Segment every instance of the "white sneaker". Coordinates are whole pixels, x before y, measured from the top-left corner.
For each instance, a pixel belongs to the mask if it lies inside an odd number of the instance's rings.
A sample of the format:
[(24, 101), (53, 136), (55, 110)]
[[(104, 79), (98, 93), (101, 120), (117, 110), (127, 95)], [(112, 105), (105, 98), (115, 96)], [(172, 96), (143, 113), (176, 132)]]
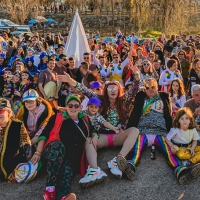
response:
[(108, 162), (107, 163), (108, 167), (110, 168), (110, 172), (118, 178), (121, 178), (122, 176), (122, 172), (118, 167), (116, 160), (116, 157), (114, 158)]
[(80, 183), (81, 187), (85, 187), (86, 188), (92, 186), (94, 183), (98, 183), (104, 180), (107, 176), (107, 174), (101, 170), (102, 169), (98, 167), (98, 169), (90, 168), (92, 167), (88, 166), (87, 172), (85, 176), (81, 179), (80, 178), (79, 185)]

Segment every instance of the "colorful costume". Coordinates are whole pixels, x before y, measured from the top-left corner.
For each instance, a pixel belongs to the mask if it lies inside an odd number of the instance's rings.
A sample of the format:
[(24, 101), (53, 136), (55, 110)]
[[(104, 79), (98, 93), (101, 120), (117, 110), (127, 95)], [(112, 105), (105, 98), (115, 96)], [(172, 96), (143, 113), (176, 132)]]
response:
[(167, 69), (165, 70), (161, 73), (161, 75), (159, 81), (159, 85), (162, 86), (161, 91), (168, 92), (169, 87), (172, 80), (176, 78), (178, 78), (182, 80), (183, 80), (180, 72), (178, 69), (174, 71), (169, 71), (171, 70)]
[[(38, 139), (38, 141), (42, 140), (46, 140), (44, 151), (44, 155), (47, 161), (47, 170), (48, 174), (46, 186), (56, 186), (57, 199), (62, 199), (60, 198), (68, 194), (71, 187), (71, 182), (73, 175), (79, 172), (82, 154), (84, 150), (85, 146), (86, 139), (91, 136), (94, 131), (95, 131), (91, 125), (89, 120), (87, 116), (82, 113), (78, 113), (78, 123), (74, 122), (69, 116), (67, 112), (63, 113), (64, 114), (59, 113), (53, 116), (52, 117), (42, 133)], [(74, 148), (77, 151), (73, 151), (73, 154), (71, 153)]]
[(22, 106), (22, 96), (24, 93), (25, 92), (30, 88), (31, 84), (31, 82), (27, 82), (26, 84), (19, 83), (21, 84), (17, 85), (16, 90), (21, 93), (21, 96), (14, 95), (12, 99), (11, 105), (12, 107), (12, 111), (13, 109), (14, 114), (18, 114), (17, 113)]
[[(121, 97), (123, 100), (123, 106), (126, 116), (129, 116), (130, 112), (131, 112), (130, 107), (131, 104), (132, 106), (132, 102), (139, 89), (139, 81), (135, 80), (134, 81), (133, 83), (127, 92)], [(122, 122), (119, 118), (119, 116), (116, 108), (110, 108), (107, 112), (107, 116), (105, 117), (106, 121), (116, 127), (119, 125), (120, 125), (122, 129), (125, 128), (126, 122), (124, 125)], [(93, 97), (97, 97), (101, 99), (103, 98), (102, 96), (102, 98), (95, 93), (91, 90), (85, 87), (83, 84), (77, 83), (75, 87), (81, 93), (89, 98)], [(100, 133), (104, 134), (108, 137), (109, 145), (109, 146), (113, 146), (113, 138), (116, 133), (113, 131), (106, 128), (104, 128), (100, 130)]]
[(176, 128), (171, 128), (171, 129), (167, 136), (167, 139), (171, 141), (174, 145), (178, 147), (176, 155), (182, 160), (188, 160), (192, 163), (194, 164), (200, 162), (200, 146), (197, 146), (195, 149), (195, 156), (192, 156), (190, 152), (187, 148), (188, 147), (190, 147), (193, 140), (199, 140), (199, 136), (196, 129), (189, 129), (186, 131)]
[(14, 174), (13, 172), (16, 166), (20, 163), (26, 162), (27, 160), (26, 156), (27, 156), (29, 152), (26, 152), (31, 143), (28, 135), (23, 123), (17, 120), (10, 119), (7, 126), (3, 132), (3, 133), (4, 134), (0, 133), (0, 164), (1, 162), (0, 169), (0, 179), (5, 180), (5, 179), (9, 181), (14, 181)]
[(122, 86), (123, 86), (122, 74), (125, 67), (128, 63), (129, 62), (129, 58), (127, 58), (121, 63), (116, 63), (118, 64), (111, 63), (108, 67), (108, 74), (112, 73), (112, 75), (110, 77), (110, 81), (119, 81)]
[(42, 113), (38, 116), (36, 124), (35, 129), (33, 132), (32, 127), (29, 127), (29, 123), (31, 126), (31, 122), (27, 121), (29, 120), (29, 112), (25, 106), (23, 105), (18, 112), (16, 116), (16, 118), (20, 120), (21, 121), (23, 121), (26, 128), (28, 132), (31, 139), (35, 136), (40, 136), (41, 133), (47, 124), (50, 118), (54, 113), (50, 104), (45, 100), (41, 98), (38, 98), (42, 101), (41, 102), (40, 104), (44, 106), (44, 109)]

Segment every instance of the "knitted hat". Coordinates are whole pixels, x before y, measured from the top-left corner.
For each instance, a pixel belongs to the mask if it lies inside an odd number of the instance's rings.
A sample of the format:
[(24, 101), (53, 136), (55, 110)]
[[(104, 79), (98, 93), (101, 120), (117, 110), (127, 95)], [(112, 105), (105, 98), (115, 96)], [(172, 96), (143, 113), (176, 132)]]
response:
[(102, 86), (100, 82), (96, 81), (92, 83), (90, 87), (90, 89), (94, 89), (99, 88)]
[(40, 58), (42, 58), (46, 56), (48, 57), (48, 54), (46, 52), (42, 52), (39, 57)]
[(92, 104), (98, 106), (96, 107), (101, 107), (101, 100), (95, 97), (91, 97), (93, 98), (90, 98), (87, 104), (87, 105), (91, 105)]
[(34, 57), (33, 56), (31, 57), (26, 58), (25, 62), (28, 63), (29, 61), (33, 63), (34, 63)]

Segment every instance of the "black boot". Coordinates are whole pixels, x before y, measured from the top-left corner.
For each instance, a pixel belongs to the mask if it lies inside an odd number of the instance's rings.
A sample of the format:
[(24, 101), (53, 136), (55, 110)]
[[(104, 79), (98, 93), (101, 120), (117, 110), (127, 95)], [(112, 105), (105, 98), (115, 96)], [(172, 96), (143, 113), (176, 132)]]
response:
[(200, 163), (199, 163), (197, 164), (196, 164), (192, 166), (188, 167), (182, 166), (177, 167), (175, 170), (175, 174), (179, 182), (179, 184), (184, 185), (189, 184), (190, 181), (194, 179), (197, 179), (200, 175)]

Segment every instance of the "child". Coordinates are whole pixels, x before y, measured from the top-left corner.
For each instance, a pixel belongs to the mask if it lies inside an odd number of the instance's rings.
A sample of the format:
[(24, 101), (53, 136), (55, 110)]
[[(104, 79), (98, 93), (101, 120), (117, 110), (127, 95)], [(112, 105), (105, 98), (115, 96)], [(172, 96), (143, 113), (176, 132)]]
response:
[(12, 97), (14, 91), (13, 87), (12, 76), (12, 70), (9, 68), (4, 68), (4, 87), (2, 95), (2, 97), (7, 98), (5, 99), (10, 100)]
[(184, 107), (184, 108), (179, 109), (174, 120), (174, 128), (171, 128), (170, 132), (167, 134), (166, 141), (167, 143), (171, 148), (172, 153), (177, 155), (183, 162), (183, 165), (188, 165), (198, 163), (200, 162), (200, 146), (197, 146), (197, 141), (199, 140), (199, 136), (196, 129), (196, 125), (194, 121), (192, 111), (188, 108)]
[(171, 99), (172, 105), (172, 116), (175, 117), (176, 117), (176, 112), (177, 114), (178, 109), (183, 107), (185, 102), (186, 102), (186, 100), (184, 88), (183, 82), (179, 79), (175, 79), (171, 82), (170, 86), (169, 91)]
[(103, 124), (103, 126), (112, 130), (116, 132), (117, 133), (119, 133), (119, 129), (121, 128), (117, 127), (116, 127), (112, 125), (103, 118), (103, 116), (98, 113), (101, 106), (101, 100), (95, 97), (91, 97), (93, 98), (90, 98), (87, 105), (88, 107), (86, 111), (83, 111), (90, 119), (91, 122), (95, 129), (95, 130), (99, 131), (102, 126)]

